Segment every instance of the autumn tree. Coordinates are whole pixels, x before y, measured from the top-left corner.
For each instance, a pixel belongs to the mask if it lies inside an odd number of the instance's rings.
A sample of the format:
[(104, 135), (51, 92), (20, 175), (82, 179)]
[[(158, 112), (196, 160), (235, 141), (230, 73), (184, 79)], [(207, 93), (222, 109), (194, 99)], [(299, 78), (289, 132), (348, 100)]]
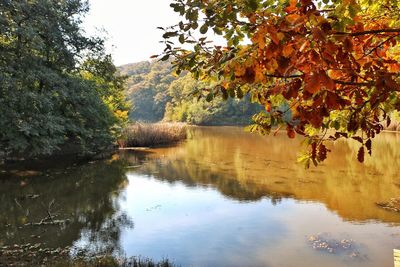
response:
[[(165, 31), (163, 36), (166, 47), (161, 59), (174, 58), (175, 71), (189, 70), (197, 79), (210, 79), (217, 83), (210, 91), (202, 90), (198, 93), (209, 97), (220, 94), (226, 98), (249, 94), (253, 101), (265, 106), (265, 111), (253, 116), (255, 124), (250, 127), (253, 132), (269, 133), (274, 125), (286, 129), (288, 136), (294, 138), (296, 134), (306, 137), (310, 151), (301, 159), (308, 165), (312, 162), (316, 165), (325, 159), (329, 150), (325, 143), (342, 138), (352, 138), (360, 142), (358, 161), (363, 162), (365, 152), (371, 153), (372, 139), (383, 130), (383, 123), (390, 124), (390, 113), (400, 109), (399, 85), (400, 57), (400, 2), (389, 0), (334, 0), (330, 1), (294, 0), (175, 0), (170, 6), (182, 16), (182, 21), (173, 26), (161, 29)], [(283, 111), (277, 108), (285, 102), (289, 108)], [(214, 43), (209, 41), (210, 37), (224, 42)]]

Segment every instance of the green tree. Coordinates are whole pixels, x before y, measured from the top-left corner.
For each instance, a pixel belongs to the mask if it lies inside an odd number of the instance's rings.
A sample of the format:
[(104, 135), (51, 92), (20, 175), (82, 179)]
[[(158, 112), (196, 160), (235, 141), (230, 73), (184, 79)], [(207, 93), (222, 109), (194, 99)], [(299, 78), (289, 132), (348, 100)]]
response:
[(130, 119), (136, 121), (140, 121), (155, 122), (163, 119), (166, 105), (170, 98), (168, 95), (168, 88), (172, 81), (176, 79), (172, 74), (171, 64), (168, 62), (141, 62), (139, 63), (131, 64), (120, 67), (121, 74), (128, 76), (127, 82), (128, 90), (128, 96), (132, 104), (132, 111), (130, 114)]
[(212, 101), (206, 101), (210, 99), (194, 97), (193, 93), (203, 88), (208, 88), (212, 87), (210, 83), (203, 83), (196, 80), (189, 74), (187, 74), (171, 83), (168, 93), (171, 98), (171, 101), (167, 103), (164, 119), (168, 121), (179, 121), (199, 125), (242, 125), (250, 123), (252, 115), (260, 110), (259, 105), (250, 103), (249, 97), (244, 97), (241, 99), (235, 99), (231, 98), (224, 101), (223, 97), (218, 96)]
[(241, 100), (231, 99), (224, 101), (222, 97), (217, 96), (215, 101), (210, 102), (205, 99), (198, 99), (192, 94), (202, 88), (210, 88), (212, 84), (207, 82), (203, 83), (197, 81), (188, 74), (173, 75), (170, 62), (164, 62), (155, 61), (151, 62), (140, 62), (119, 67), (121, 74), (126, 75), (128, 83), (128, 96), (131, 101), (133, 106), (130, 118), (135, 121), (148, 121), (153, 122), (162, 120), (169, 121), (176, 121), (199, 125), (229, 125), (248, 124), (252, 115), (260, 110), (259, 105), (251, 104), (248, 97)]
[(115, 140), (116, 126), (122, 122), (127, 108), (122, 95), (123, 80), (115, 77), (116, 70), (109, 57), (104, 54), (103, 39), (85, 36), (81, 28), (82, 18), (89, 8), (87, 1), (77, 0), (62, 1), (58, 0), (9, 1), (0, 1), (0, 150), (8, 154), (21, 154), (33, 156), (52, 153), (66, 144), (73, 143), (79, 144), (81, 152), (95, 151)]

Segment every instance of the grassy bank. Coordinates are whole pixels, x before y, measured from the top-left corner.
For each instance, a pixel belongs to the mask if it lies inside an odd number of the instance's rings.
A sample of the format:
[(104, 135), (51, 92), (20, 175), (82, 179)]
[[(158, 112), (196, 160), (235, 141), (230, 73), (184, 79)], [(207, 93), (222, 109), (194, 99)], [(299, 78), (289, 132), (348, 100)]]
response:
[(187, 125), (183, 123), (159, 123), (149, 124), (137, 123), (131, 125), (127, 127), (123, 133), (122, 138), (118, 141), (120, 148), (137, 147), (151, 147), (170, 144), (178, 142), (187, 139)]

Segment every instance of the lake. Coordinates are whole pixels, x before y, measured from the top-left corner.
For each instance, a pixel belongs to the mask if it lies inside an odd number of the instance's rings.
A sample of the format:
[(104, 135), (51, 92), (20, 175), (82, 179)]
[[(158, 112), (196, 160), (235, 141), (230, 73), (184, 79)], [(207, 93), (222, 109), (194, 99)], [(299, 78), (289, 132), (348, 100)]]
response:
[[(181, 266), (294, 266), (298, 267), (307, 266), (393, 266), (393, 248), (400, 248), (400, 213), (386, 210), (375, 204), (400, 196), (400, 152), (397, 148), (400, 141), (400, 134), (382, 133), (373, 141), (373, 157), (367, 156), (365, 164), (357, 163), (358, 144), (355, 140), (339, 141), (331, 145), (332, 151), (325, 162), (316, 168), (305, 169), (296, 159), (301, 148), (301, 139), (288, 139), (284, 132), (267, 137), (246, 133), (237, 127), (194, 127), (189, 130), (189, 139), (175, 146), (139, 151), (124, 151), (108, 160), (79, 164), (60, 163), (56, 165), (38, 164), (3, 171), (0, 181), (0, 246), (31, 243), (41, 243), (48, 247), (76, 247), (99, 253), (112, 253), (118, 256), (144, 256), (155, 260), (168, 259)], [(60, 220), (69, 220), (66, 224), (41, 226), (31, 224), (42, 221), (49, 214)]]

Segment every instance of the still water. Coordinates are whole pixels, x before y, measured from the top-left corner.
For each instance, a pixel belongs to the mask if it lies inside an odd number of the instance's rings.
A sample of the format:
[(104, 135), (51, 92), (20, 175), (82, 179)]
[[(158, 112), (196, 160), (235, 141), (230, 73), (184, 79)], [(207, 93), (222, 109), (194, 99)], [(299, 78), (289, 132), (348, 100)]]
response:
[[(392, 249), (400, 247), (400, 214), (382, 209), (375, 204), (400, 196), (400, 151), (397, 147), (400, 141), (400, 135), (384, 133), (373, 144), (373, 157), (360, 164), (356, 159), (358, 144), (354, 141), (337, 142), (332, 147), (334, 151), (323, 165), (307, 170), (295, 161), (300, 148), (300, 140), (289, 140), (284, 133), (267, 137), (244, 133), (241, 129), (232, 127), (190, 128), (190, 139), (173, 147), (121, 153), (110, 160), (80, 165), (55, 166), (47, 169), (41, 166), (29, 166), (24, 171), (11, 169), (12, 175), (4, 173), (0, 181), (0, 245), (20, 244), (40, 242), (52, 248), (69, 246), (85, 248), (95, 252), (129, 256), (141, 255), (156, 260), (167, 258), (182, 266), (300, 266), (393, 266)], [(39, 222), (47, 216), (47, 210), (61, 220), (69, 219), (69, 223), (61, 226), (28, 226), (32, 222)]]

